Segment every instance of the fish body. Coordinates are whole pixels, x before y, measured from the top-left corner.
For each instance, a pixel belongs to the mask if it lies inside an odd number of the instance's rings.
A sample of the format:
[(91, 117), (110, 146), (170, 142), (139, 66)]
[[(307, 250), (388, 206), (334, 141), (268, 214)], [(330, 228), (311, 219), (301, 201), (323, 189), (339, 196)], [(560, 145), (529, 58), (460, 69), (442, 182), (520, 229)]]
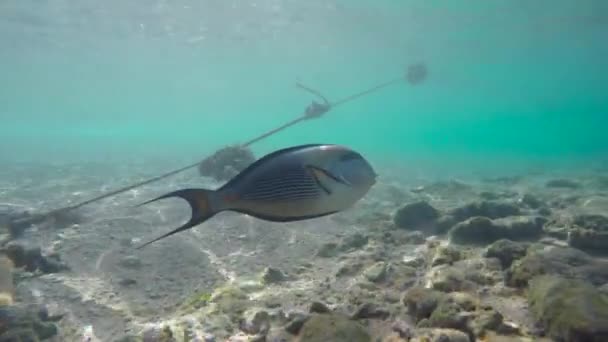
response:
[(173, 234), (190, 228), (203, 222), (222, 211), (233, 211), (249, 215), (263, 220), (275, 222), (286, 222), (304, 220), (329, 215), (349, 208), (366, 194), (375, 183), (377, 175), (370, 164), (358, 153), (344, 146), (329, 144), (309, 144), (291, 147), (272, 152), (252, 164), (217, 190), (199, 189), (184, 189), (172, 192), (141, 204), (141, 205), (169, 197), (180, 197), (188, 201), (192, 210), (192, 217), (186, 224), (158, 238), (143, 244), (140, 248)]

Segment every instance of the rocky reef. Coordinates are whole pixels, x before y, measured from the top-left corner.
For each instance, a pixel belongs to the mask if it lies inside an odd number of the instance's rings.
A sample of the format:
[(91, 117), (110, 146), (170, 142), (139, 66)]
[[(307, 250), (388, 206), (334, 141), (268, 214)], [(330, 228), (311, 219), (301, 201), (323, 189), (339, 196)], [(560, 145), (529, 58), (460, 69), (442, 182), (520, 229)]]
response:
[[(126, 207), (128, 196), (104, 207), (95, 220), (82, 220), (67, 227), (28, 230), (16, 237), (4, 228), (0, 248), (0, 341), (218, 342), (223, 341), (313, 342), (498, 341), (608, 341), (608, 243), (608, 194), (597, 191), (604, 178), (582, 179), (522, 175), (517, 177), (433, 182), (418, 185), (408, 181), (381, 183), (353, 209), (324, 218), (289, 224), (273, 224), (230, 213), (136, 253), (134, 244), (181, 219), (183, 211), (174, 203), (161, 203), (141, 211)], [(228, 177), (233, 171), (216, 170), (208, 174), (219, 179)], [(165, 190), (162, 186), (137, 195), (147, 198)], [(186, 185), (200, 180), (185, 178), (180, 181)], [(241, 167), (252, 161), (243, 157)]]

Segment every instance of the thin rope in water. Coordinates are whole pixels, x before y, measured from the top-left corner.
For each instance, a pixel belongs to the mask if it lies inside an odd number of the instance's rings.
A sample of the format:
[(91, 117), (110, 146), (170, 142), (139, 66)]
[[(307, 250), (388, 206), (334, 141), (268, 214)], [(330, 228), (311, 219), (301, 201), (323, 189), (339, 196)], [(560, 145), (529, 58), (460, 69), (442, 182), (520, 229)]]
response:
[[(74, 205), (65, 207), (47, 212), (43, 214), (35, 215), (16, 221), (17, 224), (25, 222), (34, 223), (44, 221), (47, 217), (73, 210), (94, 202), (149, 184), (198, 166), (202, 161), (194, 163), (152, 178), (126, 186), (79, 203)], [(319, 97), (325, 102), (326, 109), (323, 114), (338, 106), (342, 105), (397, 83), (403, 82), (404, 78), (400, 77), (381, 83), (368, 89), (344, 98), (333, 103), (329, 103), (326, 98), (317, 91), (297, 83), (299, 87)], [(306, 111), (298, 117), (284, 124), (242, 144), (239, 146), (247, 147), (255, 143), (298, 123), (306, 120), (320, 117), (323, 115), (311, 116)]]

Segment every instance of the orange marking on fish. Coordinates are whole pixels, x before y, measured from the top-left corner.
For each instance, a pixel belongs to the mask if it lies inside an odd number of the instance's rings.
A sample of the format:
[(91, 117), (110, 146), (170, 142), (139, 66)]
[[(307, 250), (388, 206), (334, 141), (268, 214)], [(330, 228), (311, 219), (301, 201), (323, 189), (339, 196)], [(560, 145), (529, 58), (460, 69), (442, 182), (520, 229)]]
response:
[(206, 198), (199, 198), (197, 201), (198, 207), (202, 210), (207, 210), (208, 208), (208, 202)]
[(234, 194), (227, 194), (223, 196), (223, 199), (228, 202), (233, 202), (239, 199), (238, 195)]
[(321, 177), (325, 175), (324, 174), (321, 170), (315, 168), (313, 168), (311, 169), (317, 179), (323, 178)]

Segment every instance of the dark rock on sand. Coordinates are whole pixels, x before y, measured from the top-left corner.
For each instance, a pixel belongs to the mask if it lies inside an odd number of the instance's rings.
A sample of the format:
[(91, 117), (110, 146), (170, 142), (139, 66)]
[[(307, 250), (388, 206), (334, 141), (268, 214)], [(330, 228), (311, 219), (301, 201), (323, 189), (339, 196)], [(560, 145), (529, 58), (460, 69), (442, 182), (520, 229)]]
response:
[(327, 258), (336, 257), (339, 251), (338, 247), (338, 244), (334, 242), (329, 242), (320, 246), (316, 254), (317, 257)]
[(335, 274), (337, 278), (338, 277), (342, 277), (355, 275), (357, 273), (362, 269), (364, 265), (363, 262), (349, 259), (341, 263), (338, 268)]
[(560, 188), (577, 189), (581, 187), (580, 183), (577, 182), (572, 180), (564, 179), (554, 179), (547, 182), (545, 183), (546, 187), (553, 188)]
[(310, 315), (305, 313), (299, 312), (292, 312), (287, 315), (288, 322), (283, 329), (293, 335), (297, 335), (304, 324), (310, 317)]
[(592, 214), (575, 215), (571, 220), (564, 218), (556, 218), (548, 221), (543, 230), (549, 235), (560, 239), (567, 240), (570, 246), (588, 251), (601, 252), (608, 251), (608, 217), (602, 215)]
[(325, 313), (329, 313), (332, 311), (331, 310), (328, 306), (323, 303), (316, 301), (315, 301), (311, 303), (309, 310), (310, 313), (318, 313), (320, 314)]
[(573, 218), (573, 223), (576, 225), (586, 229), (601, 232), (608, 232), (608, 217), (603, 215), (591, 214), (584, 214), (582, 215), (578, 215)]
[(432, 224), (440, 215), (439, 211), (426, 202), (425, 201), (421, 201), (408, 204), (399, 209), (395, 214), (394, 219), (394, 224), (398, 227), (406, 229), (419, 229), (424, 228)]
[(406, 265), (405, 263), (394, 263), (391, 264), (385, 280), (385, 284), (394, 288), (397, 290), (402, 291), (410, 287), (418, 281), (419, 276), (419, 270), (414, 267)]
[(55, 273), (69, 269), (60, 259), (59, 255), (55, 254), (46, 256), (43, 256), (40, 247), (29, 247), (17, 242), (13, 241), (5, 245), (0, 252), (8, 256), (12, 261), (16, 268), (23, 268), (29, 272), (34, 272), (38, 270), (44, 273)]
[(444, 328), (457, 329), (455, 330), (467, 331), (468, 316), (462, 313), (462, 308), (456, 303), (450, 300), (442, 300), (432, 313), (426, 323), (429, 327)]
[(432, 260), (431, 261), (431, 266), (435, 266), (445, 264), (452, 264), (457, 261), (463, 259), (463, 254), (461, 250), (453, 246), (450, 245), (446, 246), (442, 246), (438, 247)]
[(481, 244), (489, 243), (497, 239), (497, 232), (501, 229), (495, 225), (491, 219), (487, 217), (478, 216), (476, 217), (472, 217), (455, 225), (449, 232), (451, 242), (460, 243), (483, 243)]
[(414, 318), (416, 322), (429, 318), (441, 300), (442, 301), (446, 296), (446, 294), (437, 290), (420, 287), (415, 287), (408, 290), (404, 295), (402, 301), (407, 308), (410, 315)]
[(398, 320), (392, 323), (391, 327), (392, 331), (396, 332), (400, 338), (404, 339), (409, 340), (414, 336), (414, 328), (410, 324), (403, 320)]
[(374, 303), (365, 303), (360, 305), (355, 312), (351, 317), (353, 319), (385, 319), (390, 316), (390, 312), (387, 310)]
[(541, 217), (527, 216), (513, 216), (506, 218), (492, 220), (486, 217), (473, 217), (462, 222), (453, 227), (449, 232), (451, 241), (461, 244), (486, 244), (491, 243), (500, 239), (521, 240), (530, 240), (539, 238), (542, 234), (543, 230), (543, 226), (547, 219)]
[(543, 228), (544, 233), (549, 236), (562, 240), (566, 240), (569, 234), (569, 232), (572, 226), (571, 222), (561, 217), (556, 217), (548, 219)]
[(502, 330), (503, 326), (503, 322), (504, 318), (502, 314), (490, 306), (486, 306), (481, 308), (475, 312), (475, 317), (469, 321), (468, 326), (469, 330), (477, 337), (484, 336), (487, 331), (498, 331)]
[(270, 323), (271, 319), (270, 315), (267, 311), (263, 310), (255, 310), (246, 315), (247, 316), (239, 321), (239, 326), (242, 331), (252, 335), (257, 334), (263, 335), (267, 334), (270, 328)]
[(300, 330), (297, 342), (325, 342), (329, 341), (336, 342), (371, 342), (372, 338), (363, 326), (346, 316), (338, 313), (333, 313), (329, 314), (320, 314), (312, 315), (304, 324)]
[(417, 244), (421, 244), (425, 243), (426, 239), (423, 233), (419, 231), (413, 231), (413, 232), (397, 229), (398, 230), (384, 231), (381, 238), (383, 243), (396, 245)]
[(551, 216), (553, 212), (547, 207), (542, 207), (537, 210), (538, 215), (545, 217), (547, 217)]
[(267, 284), (278, 283), (286, 280), (287, 276), (279, 269), (271, 267), (267, 267), (262, 271), (261, 280), (263, 284)]
[(504, 237), (513, 240), (521, 241), (522, 240), (532, 240), (537, 239), (543, 234), (543, 227), (547, 220), (546, 218), (538, 216), (513, 216), (509, 217), (494, 220), (494, 224), (503, 227)]
[(549, 274), (559, 275), (571, 279), (582, 279), (590, 282), (595, 285), (599, 286), (608, 282), (608, 261), (594, 259), (590, 256), (582, 251), (570, 247), (540, 246), (532, 245), (528, 250), (524, 257), (514, 262), (505, 274), (505, 281), (509, 286), (520, 287), (524, 287), (528, 285), (529, 280), (538, 275)]
[(5, 231), (13, 238), (17, 238), (22, 236), (25, 229), (31, 225), (27, 220), (33, 216), (27, 211), (17, 211), (12, 208), (6, 208), (9, 210), (4, 210), (0, 211), (0, 231), (4, 232)]
[(538, 198), (533, 195), (529, 193), (527, 193), (523, 195), (519, 201), (519, 202), (528, 207), (532, 209), (537, 209), (544, 205), (543, 204)]
[(479, 305), (479, 301), (469, 294), (456, 292), (443, 297), (431, 314), (429, 318), (423, 320), (418, 323), (418, 327), (429, 327), (459, 330), (468, 335), (471, 340), (476, 340), (476, 337), (484, 336), (487, 331), (499, 331), (503, 330), (503, 315), (490, 306), (486, 305)]
[(552, 208), (557, 209), (564, 209), (572, 206), (576, 206), (578, 201), (582, 198), (578, 195), (571, 195), (573, 196), (557, 197), (549, 202), (549, 206)]
[(339, 244), (338, 247), (339, 250), (345, 252), (362, 248), (367, 244), (369, 240), (369, 236), (359, 233), (353, 233), (355, 234), (348, 235), (343, 238), (342, 239)]
[(378, 261), (366, 269), (363, 273), (366, 279), (372, 282), (380, 282), (384, 280), (387, 274), (389, 266), (383, 261)]
[(501, 264), (504, 269), (509, 268), (514, 261), (521, 258), (525, 256), (529, 244), (520, 242), (516, 242), (511, 240), (506, 239), (502, 239), (495, 242), (486, 249), (484, 256), (490, 258), (494, 257), (500, 260)]
[(571, 229), (568, 238), (568, 242), (570, 246), (591, 252), (591, 251), (595, 251), (603, 253), (608, 253), (608, 231), (600, 232), (595, 231), (591, 230), (577, 229)]
[(436, 220), (435, 225), (435, 233), (438, 234), (442, 234), (446, 233), (450, 229), (459, 222), (454, 216), (450, 215), (444, 215), (442, 216)]
[(531, 280), (528, 296), (531, 311), (539, 322), (546, 330), (547, 334), (558, 341), (570, 341), (574, 342), (593, 341), (608, 341), (608, 296), (602, 293), (590, 284), (579, 280), (571, 280), (552, 275), (537, 276)]
[(47, 339), (57, 335), (58, 330), (54, 322), (62, 318), (60, 317), (50, 317), (47, 310), (43, 307), (35, 305), (17, 305), (13, 306), (0, 307), (0, 324), (0, 341), (34, 341)]

